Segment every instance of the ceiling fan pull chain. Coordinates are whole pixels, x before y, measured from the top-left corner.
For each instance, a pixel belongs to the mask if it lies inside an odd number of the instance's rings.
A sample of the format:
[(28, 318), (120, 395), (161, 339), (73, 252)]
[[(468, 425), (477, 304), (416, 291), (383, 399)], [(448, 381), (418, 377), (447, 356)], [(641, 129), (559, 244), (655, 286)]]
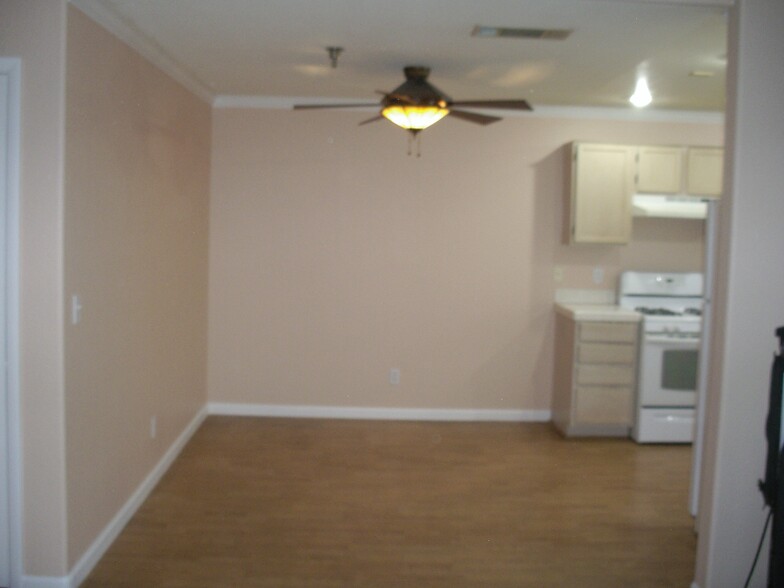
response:
[(409, 130), (408, 141), (408, 148), (407, 155), (410, 156), (412, 155), (415, 147), (416, 152), (415, 155), (417, 158), (421, 157), (421, 137), (420, 133), (413, 131)]

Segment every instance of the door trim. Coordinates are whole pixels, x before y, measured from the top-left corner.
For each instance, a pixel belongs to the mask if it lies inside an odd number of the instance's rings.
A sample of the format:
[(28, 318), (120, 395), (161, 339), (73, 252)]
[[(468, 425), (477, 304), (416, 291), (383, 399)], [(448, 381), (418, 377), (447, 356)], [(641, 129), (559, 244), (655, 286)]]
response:
[(2, 187), (6, 201), (6, 236), (5, 253), (6, 291), (6, 340), (7, 367), (6, 372), (8, 456), (10, 573), (11, 587), (21, 586), (23, 573), (22, 530), (22, 469), (21, 436), (19, 330), (19, 297), (20, 286), (19, 271), (20, 249), (19, 245), (20, 205), (20, 152), (21, 118), (20, 102), (21, 90), (21, 60), (17, 58), (0, 58), (0, 75), (8, 78), (8, 119), (7, 178), (6, 185)]

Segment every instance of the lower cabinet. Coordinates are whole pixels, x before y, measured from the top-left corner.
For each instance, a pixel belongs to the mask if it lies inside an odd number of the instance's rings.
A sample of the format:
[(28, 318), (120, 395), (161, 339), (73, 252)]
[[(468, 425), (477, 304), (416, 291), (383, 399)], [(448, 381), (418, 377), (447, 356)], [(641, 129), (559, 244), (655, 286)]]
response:
[(556, 348), (554, 382), (553, 413), (554, 424), (565, 435), (628, 436), (632, 424), (636, 384), (637, 352), (639, 323), (635, 322), (611, 322), (577, 321), (556, 313)]

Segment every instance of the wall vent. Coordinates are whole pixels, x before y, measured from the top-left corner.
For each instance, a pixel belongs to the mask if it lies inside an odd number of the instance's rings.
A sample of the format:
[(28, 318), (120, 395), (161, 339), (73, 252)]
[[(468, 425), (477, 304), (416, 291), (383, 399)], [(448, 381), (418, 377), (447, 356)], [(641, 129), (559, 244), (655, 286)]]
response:
[(566, 40), (574, 30), (572, 29), (553, 29), (519, 28), (497, 27), (477, 25), (473, 29), (471, 35), (476, 37), (491, 38), (510, 38), (533, 39)]

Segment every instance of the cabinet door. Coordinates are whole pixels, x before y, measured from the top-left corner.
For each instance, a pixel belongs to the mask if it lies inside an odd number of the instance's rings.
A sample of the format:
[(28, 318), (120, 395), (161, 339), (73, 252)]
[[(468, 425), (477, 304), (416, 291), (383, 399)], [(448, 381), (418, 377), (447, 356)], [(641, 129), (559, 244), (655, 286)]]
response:
[(578, 387), (575, 392), (575, 420), (582, 424), (591, 424), (632, 425), (633, 415), (633, 392), (631, 387), (619, 387), (591, 386), (589, 387)]
[(638, 149), (637, 175), (636, 192), (641, 193), (664, 194), (677, 194), (682, 192), (683, 172), (682, 166), (684, 151), (682, 147), (653, 146), (643, 146)]
[(687, 193), (691, 195), (719, 197), (722, 192), (723, 158), (723, 148), (691, 147), (688, 151)]
[(572, 159), (571, 214), (571, 243), (591, 243), (624, 244), (630, 240), (632, 222), (631, 201), (634, 185), (634, 148), (628, 146), (582, 143), (575, 143), (573, 147)]

